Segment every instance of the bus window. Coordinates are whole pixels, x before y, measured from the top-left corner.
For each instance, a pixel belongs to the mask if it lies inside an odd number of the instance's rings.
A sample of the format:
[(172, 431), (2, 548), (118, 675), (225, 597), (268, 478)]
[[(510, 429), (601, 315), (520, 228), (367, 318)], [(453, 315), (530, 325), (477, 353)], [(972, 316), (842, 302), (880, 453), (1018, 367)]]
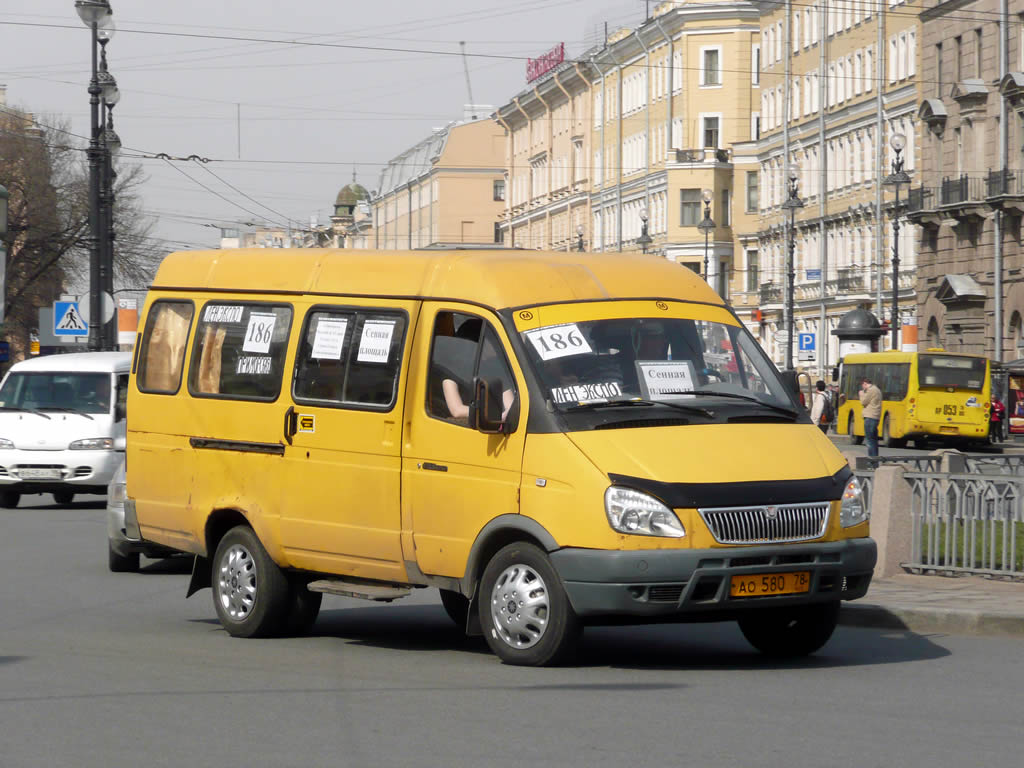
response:
[(982, 358), (952, 356), (932, 354), (922, 354), (919, 358), (918, 369), (919, 387), (966, 389), (980, 391), (984, 388), (986, 373), (986, 360)]

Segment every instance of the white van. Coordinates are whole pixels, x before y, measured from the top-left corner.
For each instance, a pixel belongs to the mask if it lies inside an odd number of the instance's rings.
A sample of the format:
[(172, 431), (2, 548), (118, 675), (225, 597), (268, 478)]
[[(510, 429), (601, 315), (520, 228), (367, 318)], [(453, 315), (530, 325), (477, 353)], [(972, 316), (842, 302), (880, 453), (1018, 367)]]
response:
[(48, 356), (26, 360), (12, 366), (0, 384), (0, 508), (16, 508), (22, 494), (52, 493), (57, 504), (69, 504), (76, 493), (106, 494), (107, 486), (124, 457), (126, 430), (126, 397), (132, 354), (124, 352), (92, 352)]

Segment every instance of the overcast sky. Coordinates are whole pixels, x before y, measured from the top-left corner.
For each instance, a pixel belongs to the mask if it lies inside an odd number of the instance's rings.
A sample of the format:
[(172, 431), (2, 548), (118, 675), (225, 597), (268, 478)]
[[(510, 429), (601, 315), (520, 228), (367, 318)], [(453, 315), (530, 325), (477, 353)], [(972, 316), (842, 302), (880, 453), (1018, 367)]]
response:
[[(479, 104), (501, 105), (525, 86), (525, 60), (565, 40), (570, 57), (595, 41), (604, 19), (614, 29), (643, 19), (645, 0), (369, 0), (111, 0), (118, 31), (108, 46), (108, 62), (123, 94), (113, 116), (127, 154), (196, 155), (218, 161), (205, 164), (139, 159), (148, 176), (143, 195), (147, 211), (157, 220), (156, 235), (166, 240), (167, 249), (217, 246), (219, 231), (213, 225), (262, 219), (277, 223), (289, 219), (307, 226), (312, 214), (327, 224), (337, 192), (356, 173), (366, 188), (376, 189), (380, 165), (428, 135), (431, 128), (461, 117), (468, 98), (459, 41), (466, 41), (473, 98)], [(31, 110), (42, 123), (55, 115), (70, 119), (73, 133), (88, 136), (89, 34), (76, 15), (73, 0), (4, 0), (0, 9), (0, 82), (7, 85), (7, 104)]]

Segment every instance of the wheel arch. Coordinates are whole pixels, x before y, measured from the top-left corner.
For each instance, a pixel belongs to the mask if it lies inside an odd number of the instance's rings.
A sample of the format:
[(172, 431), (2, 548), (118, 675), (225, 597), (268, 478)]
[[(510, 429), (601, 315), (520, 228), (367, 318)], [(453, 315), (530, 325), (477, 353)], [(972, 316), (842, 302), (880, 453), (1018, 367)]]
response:
[(516, 514), (506, 514), (491, 520), (478, 534), (471, 548), (464, 575), (460, 582), (461, 590), (464, 595), (472, 600), (484, 569), (493, 556), (506, 545), (520, 541), (532, 543), (546, 552), (551, 552), (561, 548), (553, 536), (539, 523), (531, 518)]

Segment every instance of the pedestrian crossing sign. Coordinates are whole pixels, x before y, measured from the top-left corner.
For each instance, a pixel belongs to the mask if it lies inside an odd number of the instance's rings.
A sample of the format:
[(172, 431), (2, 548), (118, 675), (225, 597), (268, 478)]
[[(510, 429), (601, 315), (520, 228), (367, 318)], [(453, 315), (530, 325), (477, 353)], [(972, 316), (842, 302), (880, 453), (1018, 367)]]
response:
[(54, 320), (54, 336), (88, 336), (89, 330), (88, 324), (80, 313), (78, 302), (72, 301), (55, 301), (53, 314)]

